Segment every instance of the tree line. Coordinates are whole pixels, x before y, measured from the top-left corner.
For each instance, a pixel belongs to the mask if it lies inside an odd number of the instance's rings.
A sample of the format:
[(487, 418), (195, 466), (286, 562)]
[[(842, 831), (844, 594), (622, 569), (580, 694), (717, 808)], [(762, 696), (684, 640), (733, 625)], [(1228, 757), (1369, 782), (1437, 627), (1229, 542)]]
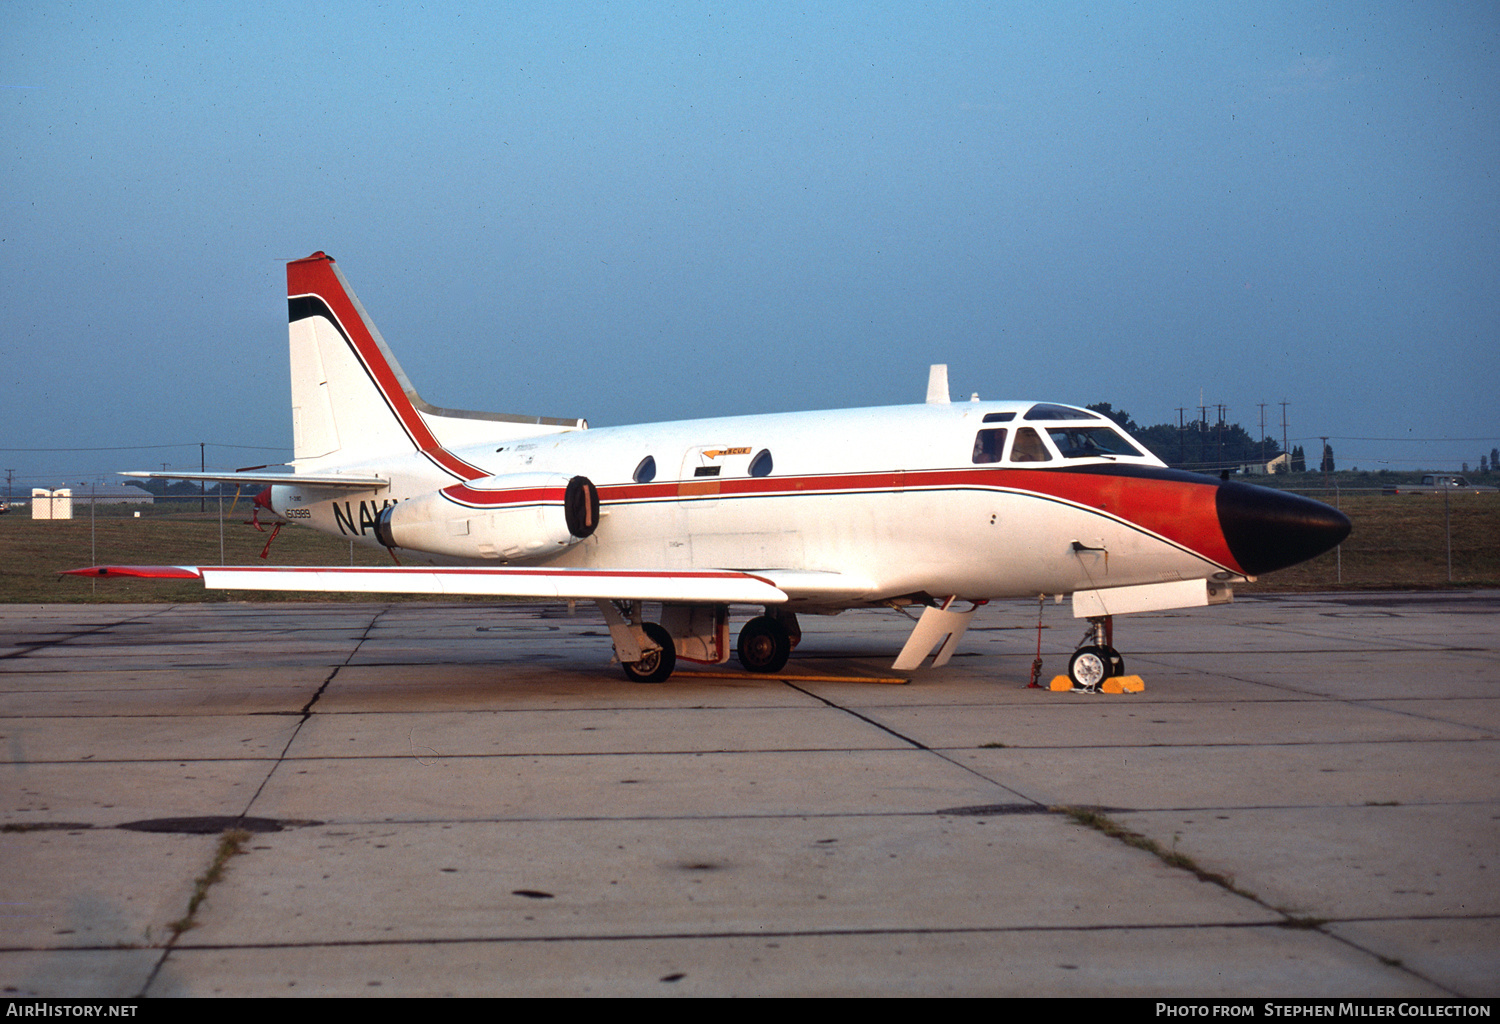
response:
[[(222, 492), (225, 497), (231, 497), (236, 493), (237, 485), (230, 483), (202, 483), (193, 481), (152, 478), (153, 479), (134, 479), (127, 482), (159, 498), (167, 497), (182, 498), (206, 496), (216, 497)], [(238, 486), (242, 496), (248, 495), (253, 497), (252, 487), (257, 492), (265, 485)]]
[[(1179, 468), (1204, 471), (1232, 469), (1251, 464), (1266, 464), (1282, 455), (1283, 449), (1279, 441), (1268, 436), (1257, 439), (1241, 425), (1220, 419), (1216, 422), (1200, 419), (1179, 424), (1163, 423), (1144, 427), (1136, 423), (1127, 411), (1114, 409), (1109, 402), (1100, 402), (1085, 407), (1112, 420), (1132, 437), (1170, 465)], [(1302, 446), (1292, 446), (1289, 471), (1295, 473), (1307, 472), (1307, 458)], [(1317, 468), (1323, 472), (1334, 472), (1334, 455), (1332, 447), (1325, 442)]]

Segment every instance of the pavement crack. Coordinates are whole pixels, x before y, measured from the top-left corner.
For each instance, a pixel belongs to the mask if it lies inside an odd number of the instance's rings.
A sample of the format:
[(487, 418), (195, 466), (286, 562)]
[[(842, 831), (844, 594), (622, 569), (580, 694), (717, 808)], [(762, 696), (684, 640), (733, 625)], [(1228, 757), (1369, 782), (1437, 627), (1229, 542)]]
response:
[(1055, 809), (1079, 824), (1132, 847), (1151, 854), (1168, 866), (1191, 873), (1200, 881), (1217, 886), (1234, 895), (1250, 901), (1260, 907), (1281, 916), (1282, 920), (1275, 923), (1276, 927), (1314, 932), (1373, 958), (1390, 968), (1401, 971), (1436, 987), (1458, 998), (1461, 993), (1413, 969), (1401, 961), (1381, 954), (1330, 930), (1331, 919), (1308, 915), (1300, 915), (1268, 903), (1260, 897), (1238, 886), (1231, 876), (1203, 868), (1187, 855), (1173, 849), (1167, 850), (1153, 839), (1128, 829), (1096, 808), (1066, 806)]
[(1309, 919), (1299, 919), (1268, 905), (1257, 896), (1237, 886), (1231, 876), (1201, 868), (1192, 858), (1174, 849), (1168, 850), (1150, 838), (1126, 828), (1096, 808), (1065, 806), (1056, 809), (1076, 823), (1130, 846), (1152, 854), (1169, 866), (1192, 873), (1200, 881), (1212, 884), (1282, 915), (1286, 920), (1283, 924), (1288, 927), (1319, 927), (1322, 922), (1315, 924), (1300, 923)]
[(285, 760), (290, 749), (300, 734), (301, 730), (312, 717), (314, 707), (340, 672), (349, 665), (382, 617), (391, 610), (391, 606), (383, 605), (369, 621), (344, 660), (333, 668), (299, 712), (299, 721), (262, 781), (240, 812), (240, 817), (248, 817), (251, 809)]
[(222, 833), (213, 857), (204, 873), (195, 879), (193, 891), (183, 916), (167, 925), (169, 933), (161, 954), (136, 997), (143, 999), (183, 933), (197, 926), (196, 914), (208, 896), (210, 889), (225, 877), (228, 862), (233, 857), (245, 853), (244, 845), (250, 838), (250, 832), (240, 829), (231, 829)]
[(783, 678), (784, 685), (818, 701), (830, 708), (847, 714), (919, 750), (932, 755), (963, 771), (1005, 791), (1028, 804), (1044, 807), (1042, 803), (994, 779), (940, 750), (927, 746), (914, 738), (906, 735), (875, 719), (797, 685)]
[(174, 610), (176, 606), (164, 606), (149, 613), (120, 619), (104, 623), (91, 628), (74, 631), (45, 640), (15, 642), (12, 650), (0, 655), (0, 660), (25, 657), (54, 646), (62, 645), (81, 638), (108, 632), (119, 627), (140, 623), (164, 612)]

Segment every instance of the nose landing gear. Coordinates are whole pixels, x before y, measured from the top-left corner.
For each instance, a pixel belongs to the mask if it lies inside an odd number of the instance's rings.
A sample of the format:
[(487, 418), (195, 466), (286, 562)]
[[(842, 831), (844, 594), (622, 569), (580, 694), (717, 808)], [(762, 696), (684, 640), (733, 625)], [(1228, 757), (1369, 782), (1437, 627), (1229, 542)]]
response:
[(1069, 662), (1068, 675), (1075, 689), (1096, 690), (1105, 679), (1124, 675), (1124, 659), (1112, 645), (1112, 616), (1098, 616), (1088, 618), (1089, 626)]

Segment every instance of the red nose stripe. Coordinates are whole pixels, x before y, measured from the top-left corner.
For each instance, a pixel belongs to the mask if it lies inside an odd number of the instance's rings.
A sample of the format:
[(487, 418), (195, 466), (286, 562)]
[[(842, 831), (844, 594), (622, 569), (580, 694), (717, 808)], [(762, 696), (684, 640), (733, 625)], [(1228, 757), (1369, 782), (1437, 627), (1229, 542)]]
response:
[(1046, 494), (1092, 508), (1126, 520), (1182, 546), (1219, 565), (1240, 573), (1244, 571), (1232, 554), (1222, 532), (1216, 504), (1217, 482), (1205, 481), (1202, 485), (1147, 477), (1082, 474), (1024, 470), (1003, 470), (1005, 486)]

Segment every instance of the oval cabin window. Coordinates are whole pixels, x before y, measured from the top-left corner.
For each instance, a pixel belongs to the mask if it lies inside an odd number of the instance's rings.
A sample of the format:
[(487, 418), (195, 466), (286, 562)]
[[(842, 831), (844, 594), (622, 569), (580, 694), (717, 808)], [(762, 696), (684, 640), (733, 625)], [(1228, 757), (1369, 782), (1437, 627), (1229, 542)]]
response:
[(653, 456), (647, 455), (638, 465), (633, 474), (634, 481), (638, 483), (648, 483), (654, 480), (656, 473), (656, 464)]
[(773, 467), (772, 455), (768, 449), (764, 449), (755, 455), (749, 466), (749, 474), (753, 477), (765, 477), (771, 474)]

